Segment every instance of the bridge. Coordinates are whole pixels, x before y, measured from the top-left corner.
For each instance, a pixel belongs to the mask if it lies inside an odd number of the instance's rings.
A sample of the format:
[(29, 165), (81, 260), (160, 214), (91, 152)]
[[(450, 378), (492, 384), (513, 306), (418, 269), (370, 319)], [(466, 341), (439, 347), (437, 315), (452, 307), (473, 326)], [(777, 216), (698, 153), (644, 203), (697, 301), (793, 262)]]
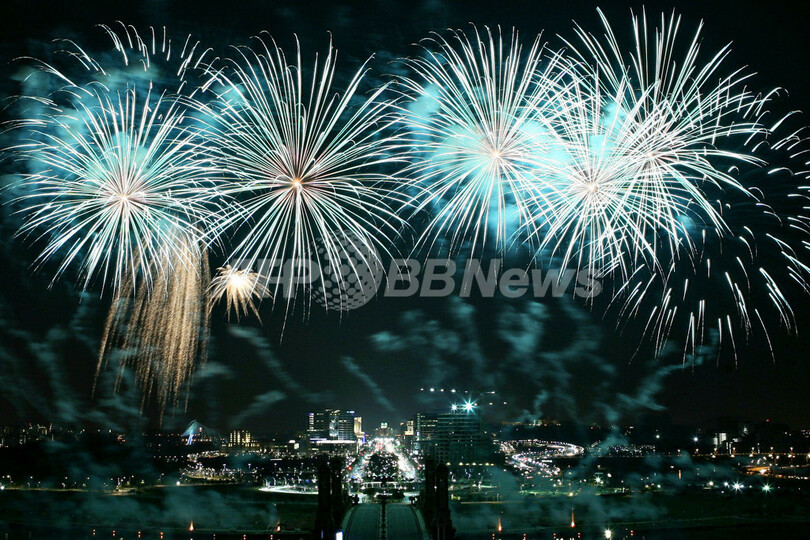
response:
[(343, 522), (344, 540), (393, 540), (406, 538), (416, 540), (429, 540), (430, 536), (419, 511), (409, 504), (395, 503), (397, 504), (363, 504), (353, 507), (347, 514)]
[(346, 491), (346, 465), (342, 458), (324, 458), (318, 469), (318, 505), (315, 532), (316, 538), (327, 540), (342, 538), (352, 540), (396, 540), (400, 539), (451, 540), (455, 537), (449, 507), (449, 468), (443, 463), (438, 463), (430, 457), (425, 460), (424, 488), (418, 498), (418, 505), (389, 502), (388, 497), (383, 497), (380, 503), (360, 504), (352, 506), (352, 499)]

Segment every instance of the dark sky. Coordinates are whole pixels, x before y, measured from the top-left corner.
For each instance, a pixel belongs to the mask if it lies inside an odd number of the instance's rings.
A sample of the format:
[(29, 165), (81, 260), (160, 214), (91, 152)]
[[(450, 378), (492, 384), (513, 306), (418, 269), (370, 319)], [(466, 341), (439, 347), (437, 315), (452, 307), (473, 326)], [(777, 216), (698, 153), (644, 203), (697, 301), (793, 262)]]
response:
[[(712, 423), (718, 415), (777, 421), (810, 427), (810, 404), (808, 398), (810, 330), (807, 298), (794, 299), (800, 334), (794, 338), (777, 328), (774, 332), (774, 360), (760, 343), (739, 347), (736, 363), (725, 351), (705, 356), (698, 365), (682, 365), (679, 354), (653, 359), (648, 346), (638, 348), (640, 327), (632, 324), (619, 333), (614, 320), (566, 299), (539, 305), (500, 298), (464, 300), (455, 297), (443, 300), (379, 299), (342, 317), (315, 310), (306, 318), (298, 311), (284, 323), (283, 311), (262, 307), (263, 324), (250, 320), (230, 329), (221, 311), (213, 317), (211, 362), (196, 377), (187, 407), (167, 415), (166, 426), (180, 425), (194, 419), (221, 430), (242, 427), (265, 431), (303, 429), (307, 410), (319, 407), (351, 408), (366, 418), (367, 430), (383, 420), (398, 423), (419, 410), (448, 406), (452, 400), (442, 396), (427, 402), (421, 388), (431, 386), (496, 392), (508, 406), (490, 413), (495, 420), (546, 415), (588, 422), (628, 418), (663, 408), (678, 423)], [(227, 43), (245, 43), (249, 36), (266, 29), (284, 43), (296, 32), (307, 55), (324, 49), (330, 31), (343, 63), (352, 67), (375, 52), (381, 61), (373, 69), (383, 72), (387, 61), (415, 51), (411, 44), (435, 29), (466, 27), (468, 22), (518, 28), (527, 40), (543, 29), (548, 40), (557, 44), (556, 34), (573, 37), (571, 19), (592, 30), (600, 29), (594, 5), (583, 2), (516, 1), (478, 2), (131, 2), (39, 2), (12, 0), (0, 7), (0, 61), (4, 94), (14, 93), (14, 57), (37, 54), (51, 38), (91, 39), (94, 24), (122, 20), (140, 28), (165, 25), (179, 39), (188, 33), (223, 52)], [(0, 316), (4, 326), (0, 372), (0, 423), (94, 417), (88, 411), (115, 406), (102, 389), (91, 399), (95, 351), (109, 299), (92, 290), (80, 300), (67, 279), (49, 290), (47, 268), (36, 277), (29, 267), (36, 253), (12, 237), (12, 225), (2, 227), (5, 262), (0, 269)], [(810, 64), (807, 10), (782, 2), (676, 2), (687, 34), (703, 19), (705, 48), (710, 51), (733, 41), (730, 66), (746, 66), (757, 74), (754, 84), (760, 88), (783, 87), (791, 94), (782, 107), (810, 110)], [(630, 31), (630, 8), (640, 11), (640, 1), (602, 5), (615, 28)], [(644, 2), (649, 14), (670, 13), (674, 3)], [(154, 407), (146, 407), (145, 421), (156, 424)], [(57, 326), (66, 327), (67, 338), (54, 333)]]

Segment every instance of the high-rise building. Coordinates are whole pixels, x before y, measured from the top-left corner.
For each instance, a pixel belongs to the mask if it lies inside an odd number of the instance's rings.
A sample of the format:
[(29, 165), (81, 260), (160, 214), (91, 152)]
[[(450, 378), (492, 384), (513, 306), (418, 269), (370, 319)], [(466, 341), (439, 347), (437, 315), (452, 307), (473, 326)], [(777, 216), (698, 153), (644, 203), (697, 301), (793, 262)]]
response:
[(461, 408), (438, 415), (436, 458), (441, 462), (448, 462), (452, 464), (488, 461), (491, 456), (491, 444), (484, 434), (482, 422), (479, 414), (475, 410)]
[(337, 439), (342, 440), (356, 440), (355, 431), (355, 411), (342, 411), (338, 413), (336, 422), (337, 426)]
[(436, 415), (417, 414), (414, 425), (416, 433), (415, 450), (424, 456), (431, 456), (439, 461), (453, 464), (464, 463), (476, 463), (489, 461), (492, 454), (492, 444), (485, 434), (480, 416), (473, 405), (454, 407), (448, 412), (440, 413)]
[(359, 439), (362, 438), (363, 434), (362, 425), (362, 417), (356, 416), (354, 418), (354, 433), (355, 437)]
[(411, 419), (401, 424), (400, 428), (401, 428), (400, 438), (404, 446), (408, 451), (413, 452), (414, 448), (415, 437), (415, 433), (414, 420)]
[(415, 433), (414, 450), (417, 454), (424, 455), (433, 455), (433, 446), (435, 442), (438, 422), (438, 415), (422, 413), (417, 413), (414, 420), (414, 429)]
[(308, 414), (308, 435), (310, 439), (340, 440), (353, 441), (357, 439), (356, 432), (360, 417), (356, 417), (354, 411), (344, 411), (337, 409), (325, 409)]

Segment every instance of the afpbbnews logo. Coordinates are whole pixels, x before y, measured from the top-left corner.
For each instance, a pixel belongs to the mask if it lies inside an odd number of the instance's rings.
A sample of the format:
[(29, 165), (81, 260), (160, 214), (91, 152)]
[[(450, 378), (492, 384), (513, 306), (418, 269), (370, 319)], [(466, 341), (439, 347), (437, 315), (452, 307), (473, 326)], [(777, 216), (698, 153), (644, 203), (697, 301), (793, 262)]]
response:
[(482, 297), (489, 298), (498, 295), (508, 298), (519, 298), (528, 294), (536, 298), (549, 297), (560, 297), (571, 293), (582, 298), (593, 298), (602, 291), (601, 281), (591, 271), (563, 270), (550, 270), (514, 268), (502, 269), (503, 263), (501, 259), (491, 260), (486, 271), (479, 259), (469, 259), (459, 277), (456, 261), (446, 259), (427, 259), (423, 264), (415, 259), (396, 259), (391, 262), (387, 276), (387, 283), (384, 295), (391, 297), (445, 297), (457, 292), (462, 297), (470, 297), (475, 288)]
[(291, 260), (260, 260), (258, 271), (270, 290), (279, 291), (284, 298), (293, 298), (300, 287), (308, 287), (314, 300), (330, 309), (346, 311), (362, 306), (379, 293), (384, 277), (386, 282), (381, 294), (386, 297), (414, 297), (439, 298), (457, 294), (462, 297), (478, 296), (488, 298), (499, 296), (507, 298), (520, 298), (526, 296), (538, 298), (572, 295), (586, 299), (594, 298), (604, 290), (599, 276), (588, 270), (544, 270), (536, 268), (504, 268), (503, 259), (495, 259), (484, 262), (478, 259), (469, 259), (460, 270), (455, 260), (430, 258), (423, 261), (412, 258), (391, 260), (386, 270), (375, 252), (361, 254), (345, 251), (337, 262), (322, 258)]

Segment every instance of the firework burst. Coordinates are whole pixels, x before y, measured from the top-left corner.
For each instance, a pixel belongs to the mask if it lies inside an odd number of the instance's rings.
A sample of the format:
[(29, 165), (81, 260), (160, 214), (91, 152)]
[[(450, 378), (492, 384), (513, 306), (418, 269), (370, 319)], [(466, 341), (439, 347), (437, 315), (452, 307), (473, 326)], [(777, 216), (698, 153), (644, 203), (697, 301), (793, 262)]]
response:
[[(545, 252), (570, 264), (619, 279), (612, 302), (620, 307), (620, 319), (641, 315), (648, 317), (646, 329), (660, 350), (673, 329), (686, 337), (686, 352), (695, 352), (710, 331), (723, 340), (747, 339), (757, 328), (769, 332), (764, 320), (775, 320), (789, 330), (795, 326), (787, 289), (807, 290), (807, 268), (797, 255), (808, 232), (801, 201), (805, 201), (804, 189), (787, 169), (766, 165), (795, 158), (802, 145), (799, 133), (781, 138), (775, 134), (785, 118), (766, 126), (767, 108), (777, 91), (755, 94), (746, 87), (749, 76), (738, 70), (724, 77), (721, 73), (728, 46), (703, 62), (699, 42), (701, 27), (683, 48), (679, 36), (680, 19), (674, 14), (652, 30), (645, 17), (633, 19), (635, 43), (627, 58), (606, 19), (604, 42), (578, 27), (581, 48), (568, 44), (573, 53), (568, 69), (575, 82), (562, 97), (566, 104), (551, 131), (561, 152), (558, 172), (548, 177), (540, 194), (534, 196), (536, 217), (530, 231)], [(775, 317), (762, 318), (766, 310), (773, 310)], [(788, 193), (773, 194), (776, 184)]]
[[(51, 62), (34, 61), (38, 68), (31, 79), (46, 80), (46, 86), (54, 90), (44, 95), (23, 97), (29, 115), (10, 125), (22, 140), (9, 149), (28, 169), (15, 189), (20, 193), (16, 203), (25, 220), (20, 233), (47, 242), (37, 262), (60, 260), (55, 277), (62, 275), (73, 262), (78, 263), (78, 273), (85, 289), (96, 276), (117, 291), (130, 272), (136, 284), (141, 278), (148, 286), (158, 268), (149, 265), (159, 250), (180, 244), (179, 231), (207, 231), (207, 221), (213, 217), (212, 203), (217, 196), (204, 146), (175, 93), (183, 90), (188, 74), (201, 66), (206, 52), (188, 38), (178, 51), (163, 29), (162, 36), (152, 28), (143, 38), (133, 28), (122, 24), (120, 29), (101, 26), (114, 51), (96, 59), (74, 42), (65, 39)], [(184, 262), (178, 252), (174, 263)]]
[(212, 280), (208, 288), (209, 310), (215, 304), (224, 299), (228, 315), (234, 313), (238, 319), (242, 316), (252, 312), (259, 318), (256, 300), (270, 295), (264, 280), (261, 275), (248, 269), (242, 270), (227, 265), (218, 269), (217, 274)]
[(114, 291), (118, 291), (126, 279), (151, 283), (156, 272), (167, 272), (171, 268), (155, 267), (154, 260), (169, 263), (173, 266), (191, 263), (184, 259), (185, 251), (178, 249), (171, 258), (157, 257), (162, 250), (182, 245), (181, 236), (212, 219), (211, 203), (216, 197), (199, 137), (184, 127), (184, 114), (175, 101), (162, 96), (155, 101), (148, 90), (142, 97), (135, 90), (112, 94), (92, 89), (76, 102), (76, 114), (55, 112), (32, 126), (34, 134), (29, 143), (20, 145), (17, 149), (24, 159), (37, 162), (43, 169), (24, 176), (26, 193), (18, 201), (26, 218), (20, 234), (46, 237), (48, 243), (38, 258), (40, 263), (53, 259), (60, 259), (57, 276), (78, 259), (84, 288), (97, 276), (103, 284), (110, 280)]
[(400, 79), (400, 86), (407, 100), (401, 107), (400, 121), (410, 148), (411, 163), (404, 172), (406, 179), (404, 190), (409, 193), (409, 205), (415, 214), (425, 211), (431, 216), (418, 242), (431, 248), (441, 239), (447, 238), (451, 252), (470, 240), (473, 253), (494, 232), (496, 248), (504, 248), (516, 221), (523, 225), (531, 217), (529, 194), (534, 193), (537, 176), (549, 165), (547, 126), (560, 112), (558, 103), (552, 98), (562, 82), (556, 68), (559, 56), (544, 54), (544, 46), (539, 35), (525, 54), (516, 32), (508, 36), (486, 28), (483, 34), (475, 27), (471, 36), (456, 30), (447, 38), (437, 34), (423, 41), (424, 56), (404, 60), (412, 75)]
[(703, 64), (700, 48), (700, 26), (680, 58), (679, 19), (674, 14), (652, 30), (645, 19), (633, 18), (635, 45), (627, 57), (607, 20), (600, 12), (605, 28), (604, 43), (578, 26), (577, 31), (582, 46), (567, 43), (571, 53), (567, 70), (574, 82), (557, 98), (566, 103), (549, 130), (558, 149), (558, 171), (546, 177), (542, 188), (535, 191), (530, 233), (541, 247), (569, 262), (601, 273), (618, 268), (626, 278), (641, 263), (665, 270), (670, 261), (659, 259), (659, 249), (675, 257), (696, 252), (687, 223), (697, 223), (723, 234), (729, 230), (714, 200), (733, 190), (756, 200), (755, 193), (742, 185), (734, 173), (741, 167), (764, 166), (752, 141), (760, 141), (771, 132), (761, 121), (774, 92), (755, 95), (745, 86), (749, 76), (738, 70), (725, 77), (720, 72), (729, 50), (725, 47)]
[[(319, 247), (325, 250), (327, 261), (345, 258), (345, 247), (335, 239), (346, 237), (354, 238), (356, 251), (377, 252), (358, 248), (379, 246), (386, 250), (399, 222), (392, 210), (391, 177), (386, 171), (397, 161), (392, 155), (395, 139), (385, 134), (392, 120), (390, 114), (391, 103), (382, 97), (384, 88), (377, 89), (364, 99), (357, 94), (365, 73), (365, 65), (355, 74), (341, 95), (334, 94), (336, 54), (331, 45), (322, 63), (316, 57), (311, 83), (304, 82), (304, 68), (299, 47), (293, 65), (272, 39), (265, 36), (256, 38), (255, 48), (238, 47), (236, 57), (215, 73), (205, 88), (216, 93), (217, 98), (211, 106), (200, 106), (210, 117), (210, 140), (218, 150), (217, 163), (229, 181), (223, 190), (241, 203), (230, 206), (218, 225), (225, 230), (235, 230), (241, 235), (231, 257), (241, 267), (260, 268), (262, 260), (295, 261), (310, 259), (320, 267), (323, 259), (318, 253)], [(297, 263), (295, 272), (310, 272)]]

